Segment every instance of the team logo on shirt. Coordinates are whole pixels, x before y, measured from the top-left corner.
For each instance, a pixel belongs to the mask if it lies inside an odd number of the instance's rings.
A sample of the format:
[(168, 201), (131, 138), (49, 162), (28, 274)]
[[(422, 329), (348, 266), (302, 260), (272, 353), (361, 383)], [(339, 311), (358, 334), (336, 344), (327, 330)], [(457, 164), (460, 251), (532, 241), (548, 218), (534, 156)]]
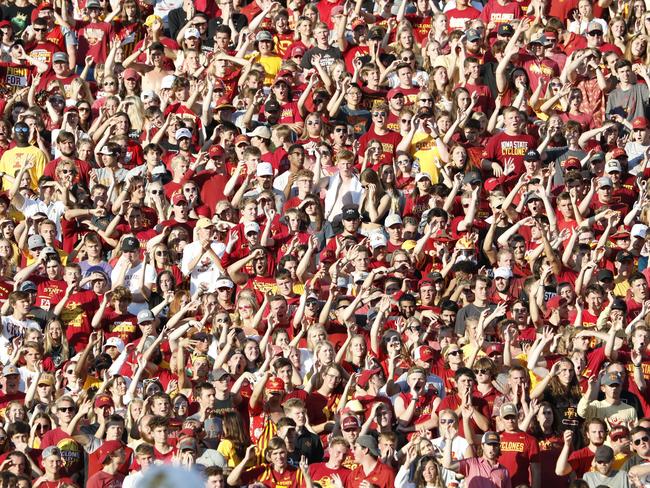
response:
[(104, 36), (104, 31), (100, 29), (92, 28), (87, 28), (85, 31), (85, 36), (90, 46), (94, 46), (98, 44), (102, 40)]

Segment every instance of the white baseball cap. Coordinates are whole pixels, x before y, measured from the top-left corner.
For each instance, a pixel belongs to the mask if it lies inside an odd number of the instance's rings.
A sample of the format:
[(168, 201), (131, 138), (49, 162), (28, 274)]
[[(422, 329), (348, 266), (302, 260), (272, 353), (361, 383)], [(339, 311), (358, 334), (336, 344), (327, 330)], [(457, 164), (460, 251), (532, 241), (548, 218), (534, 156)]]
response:
[(260, 162), (257, 166), (256, 172), (257, 176), (273, 176), (274, 172), (271, 163), (265, 162)]
[(252, 232), (259, 233), (260, 229), (260, 227), (258, 223), (254, 222), (249, 222), (245, 224), (244, 229), (244, 234), (249, 234), (247, 233)]

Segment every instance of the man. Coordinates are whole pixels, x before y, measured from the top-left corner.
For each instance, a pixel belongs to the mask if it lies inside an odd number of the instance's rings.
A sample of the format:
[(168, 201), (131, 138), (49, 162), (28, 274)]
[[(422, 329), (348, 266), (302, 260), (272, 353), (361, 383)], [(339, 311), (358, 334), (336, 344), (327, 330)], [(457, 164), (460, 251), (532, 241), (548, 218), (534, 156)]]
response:
[(140, 470), (132, 472), (124, 478), (122, 486), (124, 488), (133, 488), (137, 485), (139, 480), (143, 477), (145, 472), (154, 464), (154, 449), (152, 445), (145, 443), (138, 446), (135, 450), (135, 459), (139, 467), (140, 465)]
[(34, 481), (32, 485), (34, 488), (59, 486), (65, 484), (70, 484), (75, 487), (75, 482), (71, 479), (62, 475), (64, 463), (64, 459), (61, 450), (55, 446), (49, 446), (42, 451), (42, 462), (45, 473)]
[(136, 316), (140, 311), (148, 309), (145, 297), (149, 296), (151, 290), (155, 288), (156, 274), (154, 267), (149, 264), (145, 265), (140, 256), (140, 242), (133, 236), (127, 236), (122, 241), (121, 245), (122, 255), (116, 264), (111, 274), (111, 282), (114, 288), (121, 285), (126, 287), (132, 292), (132, 301), (128, 307), (128, 312)]
[(556, 463), (555, 472), (557, 476), (566, 476), (574, 472), (577, 478), (580, 478), (591, 469), (594, 456), (597, 448), (605, 443), (607, 435), (607, 427), (605, 422), (599, 418), (595, 417), (585, 422), (584, 429), (587, 446), (574, 452), (569, 455), (573, 441), (573, 431), (569, 430), (565, 430), (563, 435), (564, 443), (562, 450), (559, 455)]
[[(23, 122), (17, 122), (13, 128), (15, 147), (4, 152), (0, 160), (0, 176), (10, 175), (13, 178), (17, 172), (25, 165), (29, 165), (29, 172), (32, 190), (38, 188), (38, 183), (39, 179), (43, 174), (48, 158), (40, 148), (32, 146), (29, 142), (31, 134), (29, 126)], [(4, 179), (3, 183), (7, 189), (11, 186), (12, 180)]]
[(199, 411), (195, 414), (187, 418), (194, 419), (203, 422), (214, 414), (214, 411), (216, 399), (215, 397), (216, 391), (212, 384), (206, 382), (196, 385), (193, 394), (194, 398), (198, 401)]
[(457, 334), (462, 337), (465, 333), (465, 323), (468, 318), (479, 318), (481, 313), (488, 308), (492, 312), (495, 307), (489, 303), (488, 299), (489, 285), (489, 280), (486, 276), (475, 276), (473, 288), (474, 301), (460, 309), (456, 317), (455, 329)]
[(211, 220), (205, 217), (201, 217), (197, 222), (195, 227), (197, 236), (197, 240), (186, 245), (183, 250), (181, 269), (184, 275), (190, 277), (190, 292), (194, 293), (202, 283), (208, 284), (208, 291), (215, 291), (214, 287), (217, 280), (225, 274), (220, 259), (225, 249), (223, 243), (220, 243), (215, 240), (215, 228)]
[(347, 479), (351, 471), (342, 465), (348, 449), (348, 443), (342, 437), (335, 437), (329, 441), (328, 451), (329, 455), (327, 462), (315, 463), (310, 464), (309, 471), (311, 477), (314, 483), (318, 483), (324, 488), (331, 488), (331, 483), (332, 475), (337, 473), (345, 487)]
[[(609, 93), (607, 98), (606, 113), (609, 115), (618, 115), (626, 119), (630, 122), (638, 117), (648, 117), (649, 111), (648, 98), (650, 95), (647, 84), (650, 79), (645, 67), (633, 69), (632, 63), (624, 58), (616, 62), (615, 67), (616, 72), (619, 82), (617, 87)], [(646, 83), (637, 83), (635, 73), (643, 78)]]
[(587, 482), (590, 488), (594, 488), (600, 486), (607, 486), (611, 488), (626, 488), (629, 486), (628, 479), (628, 472), (621, 470), (617, 470), (613, 468), (614, 456), (614, 452), (612, 448), (605, 445), (601, 445), (596, 450), (591, 471), (587, 473), (583, 476), (583, 480)]
[(538, 458), (539, 452), (537, 441), (533, 436), (519, 429), (518, 424), (519, 417), (517, 407), (511, 403), (506, 403), (501, 406), (499, 414), (505, 429), (500, 435), (501, 443), (501, 455), (498, 460), (507, 468), (514, 486), (525, 484), (533, 488), (541, 488), (541, 466)]
[(85, 485), (89, 488), (109, 488), (115, 486), (121, 486), (125, 476), (119, 472), (119, 468), (125, 462), (125, 451), (122, 442), (118, 440), (111, 440), (103, 443), (99, 450), (99, 460), (103, 465), (102, 470), (90, 477)]
[(324, 22), (319, 22), (314, 26), (313, 35), (316, 45), (309, 49), (302, 58), (301, 62), (301, 66), (306, 69), (313, 69), (312, 58), (316, 55), (320, 55), (320, 63), (322, 67), (326, 69), (337, 59), (342, 59), (341, 51), (337, 47), (329, 46), (329, 27)]
[(377, 488), (394, 488), (395, 474), (392, 468), (385, 464), (379, 461), (380, 454), (376, 438), (369, 435), (363, 435), (358, 437), (353, 449), (355, 459), (360, 465), (350, 473), (346, 484), (346, 488), (357, 488), (364, 487), (369, 483)]
[(503, 110), (504, 124), (504, 131), (498, 133), (490, 137), (483, 152), (482, 167), (484, 171), (492, 171), (496, 176), (500, 176), (503, 172), (506, 163), (510, 161), (514, 164), (514, 169), (513, 174), (519, 175), (524, 173), (524, 157), (528, 150), (536, 148), (536, 138), (522, 132), (522, 116), (519, 110), (513, 107), (507, 107)]
[[(353, 213), (356, 211), (356, 219), (359, 219), (358, 211), (353, 207), (358, 207), (362, 193), (362, 186), (360, 180), (353, 170), (355, 159), (356, 159), (353, 153), (347, 150), (342, 150), (337, 154), (336, 165), (339, 171), (335, 175), (322, 178), (319, 183), (320, 189), (327, 189), (325, 200), (325, 218), (332, 223), (337, 223), (346, 218), (346, 210), (348, 216), (354, 217)], [(321, 161), (317, 156), (315, 168), (312, 171), (317, 175), (321, 174)]]
[(446, 440), (443, 452), (442, 465), (444, 468), (458, 473), (463, 475), (466, 486), (473, 486), (473, 480), (477, 485), (484, 483), (488, 486), (492, 486), (496, 488), (511, 488), (511, 479), (507, 469), (499, 463), (499, 457), (501, 453), (500, 435), (495, 432), (486, 432), (482, 437), (482, 456), (468, 458), (457, 461), (452, 461), (452, 445), (458, 429), (452, 427), (448, 427), (446, 433)]
[(587, 390), (578, 403), (577, 410), (579, 415), (587, 420), (594, 418), (604, 419), (611, 426), (622, 424), (629, 425), (634, 425), (637, 420), (636, 410), (631, 406), (621, 402), (621, 394), (623, 382), (622, 376), (618, 373), (614, 372), (610, 372), (605, 374), (601, 382), (602, 385), (600, 389), (604, 392), (605, 396), (604, 400), (597, 400), (596, 397), (598, 390), (596, 387), (597, 378), (593, 376), (589, 378), (588, 386)]
[[(28, 329), (33, 329), (40, 330), (38, 323), (28, 318), (29, 311), (31, 306), (30, 297), (28, 293), (24, 291), (17, 291), (9, 294), (8, 300), (12, 311), (11, 315), (5, 315), (1, 317), (2, 329), (0, 340), (0, 360), (5, 364), (9, 362), (10, 355), (7, 349), (12, 342), (17, 337), (22, 338)], [(13, 347), (16, 347), (14, 343)]]
[(62, 446), (57, 454), (59, 458), (58, 462), (63, 464), (61, 474), (75, 478), (79, 476), (83, 470), (83, 448), (75, 441), (73, 437), (75, 427), (79, 420), (89, 412), (92, 405), (90, 401), (82, 404), (82, 408), (78, 412), (75, 401), (70, 396), (63, 396), (58, 398), (54, 406), (57, 423), (58, 427), (45, 433), (41, 441), (40, 447), (45, 449), (43, 459), (45, 459), (45, 453), (48, 447)]
[[(306, 457), (309, 463), (319, 463), (323, 458), (323, 447), (319, 436), (306, 428), (307, 418), (307, 413), (304, 401), (299, 398), (289, 398), (283, 405), (283, 409), (286, 416), (295, 422), (296, 432), (296, 437), (295, 442), (296, 450)], [(330, 449), (330, 461), (332, 452)], [(347, 445), (344, 452), (347, 452)], [(287, 385), (285, 380), (285, 389)], [(277, 376), (281, 376), (279, 372)]]
[[(378, 164), (390, 164), (395, 156), (397, 147), (401, 139), (400, 133), (389, 130), (387, 127), (389, 108), (385, 103), (380, 103), (375, 106), (371, 112), (372, 118), (372, 123), (370, 128), (359, 140), (360, 145), (359, 150), (359, 154), (363, 155), (364, 159), (370, 159), (371, 154), (366, 154), (367, 148), (369, 143), (374, 140), (381, 142), (383, 151)], [(377, 170), (379, 168), (372, 168)]]
[(645, 153), (650, 146), (650, 123), (646, 117), (637, 117), (632, 122), (632, 132), (625, 146), (625, 151), (628, 156), (628, 171), (635, 175), (638, 173), (638, 169), (634, 171), (636, 167), (641, 165)]

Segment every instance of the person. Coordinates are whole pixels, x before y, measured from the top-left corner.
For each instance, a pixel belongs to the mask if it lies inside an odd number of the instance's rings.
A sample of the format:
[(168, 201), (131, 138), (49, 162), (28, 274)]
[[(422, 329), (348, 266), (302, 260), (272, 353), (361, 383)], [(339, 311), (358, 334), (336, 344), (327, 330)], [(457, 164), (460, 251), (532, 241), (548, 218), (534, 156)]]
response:
[(593, 488), (604, 485), (612, 487), (620, 487), (624, 488), (629, 486), (628, 475), (627, 471), (613, 469), (612, 466), (614, 459), (614, 452), (612, 448), (606, 445), (601, 445), (596, 450), (593, 461), (593, 466), (594, 470), (585, 474), (583, 480), (587, 482), (589, 488)]
[(375, 485), (380, 488), (386, 488), (394, 486), (395, 476), (393, 469), (379, 460), (380, 454), (378, 447), (377, 440), (373, 437), (369, 435), (362, 435), (357, 438), (353, 449), (355, 461), (360, 464), (349, 475), (346, 484), (346, 488), (359, 488), (365, 484), (364, 480), (369, 480)]
[(481, 444), (483, 452), (481, 457), (472, 457), (455, 461), (452, 460), (452, 442), (457, 432), (455, 428), (447, 429), (445, 448), (443, 452), (442, 464), (444, 468), (459, 473), (465, 477), (465, 483), (470, 484), (478, 482), (489, 483), (489, 486), (495, 486), (501, 488), (510, 488), (512, 484), (508, 470), (502, 465), (498, 461), (501, 451), (500, 437), (498, 433), (491, 431), (484, 433), (481, 439)]

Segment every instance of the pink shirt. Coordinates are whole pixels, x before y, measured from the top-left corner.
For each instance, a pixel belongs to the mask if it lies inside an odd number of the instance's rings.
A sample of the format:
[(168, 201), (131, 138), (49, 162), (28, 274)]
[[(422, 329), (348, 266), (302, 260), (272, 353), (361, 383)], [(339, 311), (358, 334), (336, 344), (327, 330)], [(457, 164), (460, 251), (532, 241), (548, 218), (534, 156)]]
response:
[(474, 488), (511, 488), (511, 480), (508, 471), (504, 466), (500, 464), (495, 467), (487, 460), (482, 457), (475, 457), (464, 459), (459, 461), (459, 468), (458, 472), (466, 477), (465, 481), (465, 485)]

